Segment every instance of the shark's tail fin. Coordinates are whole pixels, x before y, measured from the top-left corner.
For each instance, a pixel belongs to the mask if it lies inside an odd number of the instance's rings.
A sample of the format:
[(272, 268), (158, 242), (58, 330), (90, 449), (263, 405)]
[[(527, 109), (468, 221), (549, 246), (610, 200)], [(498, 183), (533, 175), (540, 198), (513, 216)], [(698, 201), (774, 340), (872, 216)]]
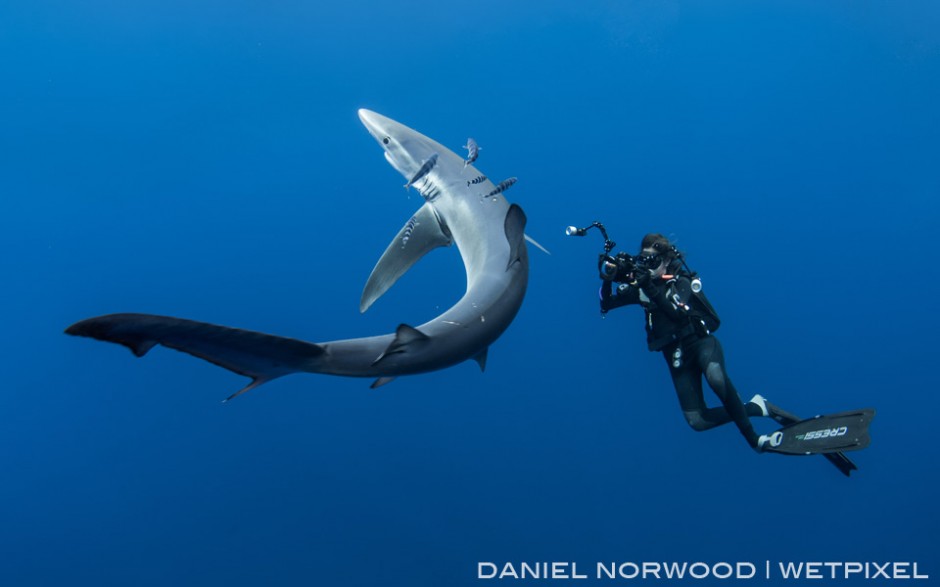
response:
[(287, 374), (314, 370), (315, 359), (326, 352), (322, 346), (294, 339), (188, 320), (155, 315), (126, 313), (106, 315), (77, 322), (66, 329), (67, 334), (88, 337), (124, 345), (140, 358), (158, 344), (187, 353), (253, 379), (250, 384), (227, 399), (231, 399), (262, 384)]

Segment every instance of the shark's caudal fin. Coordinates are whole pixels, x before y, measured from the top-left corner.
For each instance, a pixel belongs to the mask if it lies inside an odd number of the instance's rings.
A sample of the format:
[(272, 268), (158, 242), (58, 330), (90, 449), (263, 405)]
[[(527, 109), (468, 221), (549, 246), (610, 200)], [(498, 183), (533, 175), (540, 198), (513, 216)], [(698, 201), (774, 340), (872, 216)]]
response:
[(397, 234), (379, 260), (371, 273), (363, 292), (360, 303), (360, 312), (364, 312), (380, 297), (412, 266), (432, 249), (452, 244), (450, 235), (430, 205), (425, 203)]
[(111, 314), (77, 322), (65, 330), (67, 334), (90, 337), (127, 346), (137, 357), (142, 357), (157, 344), (187, 353), (253, 379), (250, 384), (227, 399), (230, 399), (262, 384), (287, 374), (311, 370), (311, 361), (325, 352), (321, 346), (299, 340), (183, 319), (145, 314)]

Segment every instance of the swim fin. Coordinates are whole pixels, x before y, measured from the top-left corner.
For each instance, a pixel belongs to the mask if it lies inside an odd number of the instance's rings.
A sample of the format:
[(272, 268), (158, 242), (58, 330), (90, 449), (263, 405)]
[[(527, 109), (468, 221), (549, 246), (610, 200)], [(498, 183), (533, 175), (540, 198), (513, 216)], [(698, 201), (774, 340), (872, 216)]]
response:
[[(848, 457), (842, 452), (822, 453), (822, 455), (845, 476), (849, 477), (854, 470), (858, 470), (858, 466)], [(799, 422), (803, 419), (777, 406), (764, 400), (766, 406), (772, 419), (785, 426)]]
[(874, 409), (863, 409), (828, 415), (823, 415), (791, 424), (770, 435), (762, 448), (766, 451), (784, 454), (800, 455), (838, 453), (843, 451), (864, 449), (870, 442), (868, 427), (875, 414)]

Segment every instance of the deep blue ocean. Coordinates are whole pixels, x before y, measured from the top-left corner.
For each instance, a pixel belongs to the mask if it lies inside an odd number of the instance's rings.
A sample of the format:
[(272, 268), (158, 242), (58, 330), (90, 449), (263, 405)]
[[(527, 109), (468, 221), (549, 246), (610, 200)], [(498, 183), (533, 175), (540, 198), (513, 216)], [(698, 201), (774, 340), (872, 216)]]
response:
[[(936, 240), (940, 207), (940, 5), (931, 1), (774, 1), (400, 2), (117, 1), (61, 2), (9, 0), (0, 4), (0, 265), (4, 282), (3, 391), (0, 395), (0, 581), (3, 585), (188, 586), (655, 584), (655, 580), (480, 580), (477, 563), (570, 561), (592, 577), (595, 562), (752, 562), (759, 570), (754, 579), (672, 581), (681, 584), (828, 584), (763, 577), (765, 563), (828, 561), (918, 562), (922, 586), (940, 579), (940, 451), (937, 440), (938, 260)], [(389, 164), (356, 115), (358, 108), (374, 109), (458, 151), (471, 136), (483, 147), (477, 167), (492, 178), (520, 178), (506, 196), (528, 214), (527, 233), (551, 250), (548, 256), (530, 247), (530, 289), (517, 319), (491, 349), (485, 374), (472, 362), (369, 389), (370, 380), (311, 375), (287, 376), (222, 405), (247, 379), (163, 347), (138, 360), (122, 347), (62, 334), (74, 321), (115, 311), (164, 314), (316, 341), (388, 333), (400, 323), (420, 324), (452, 305), (465, 290), (464, 268), (454, 247), (430, 253), (363, 316), (357, 311), (362, 286), (387, 244), (424, 201)], [(662, 232), (677, 241), (723, 319), (719, 333), (730, 375), (745, 401), (757, 392), (801, 416), (874, 406), (871, 447), (851, 455), (861, 469), (847, 479), (820, 457), (757, 455), (732, 426), (696, 434), (685, 423), (661, 355), (647, 352), (640, 309), (626, 307), (601, 318), (597, 306), (599, 236), (568, 238), (564, 227), (604, 221), (621, 251), (635, 252), (645, 232)]]

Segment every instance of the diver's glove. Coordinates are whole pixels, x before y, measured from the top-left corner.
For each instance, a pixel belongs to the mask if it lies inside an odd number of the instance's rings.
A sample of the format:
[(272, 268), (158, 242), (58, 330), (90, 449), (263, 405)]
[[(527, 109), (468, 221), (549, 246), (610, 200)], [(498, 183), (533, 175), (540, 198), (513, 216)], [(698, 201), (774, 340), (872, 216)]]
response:
[(613, 279), (617, 272), (617, 267), (616, 263), (612, 258), (605, 254), (599, 255), (598, 264), (598, 271), (601, 279), (608, 283)]

